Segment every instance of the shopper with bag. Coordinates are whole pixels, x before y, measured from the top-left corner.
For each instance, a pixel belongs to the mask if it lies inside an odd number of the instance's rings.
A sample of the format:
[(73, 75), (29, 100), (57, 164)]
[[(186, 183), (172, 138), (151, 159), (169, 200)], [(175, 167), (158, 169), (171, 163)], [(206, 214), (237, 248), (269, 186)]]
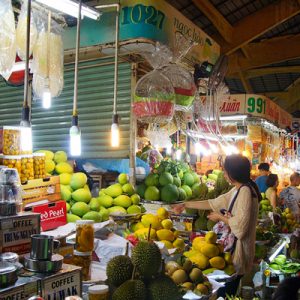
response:
[(218, 296), (224, 297), (227, 295), (233, 296), (236, 294), (240, 280), (243, 275), (251, 271), (255, 253), (255, 245), (256, 229), (258, 210), (258, 204), (261, 199), (261, 196), (257, 186), (250, 178), (250, 174), (251, 166), (249, 161), (246, 157), (239, 155), (231, 155), (226, 157), (224, 164), (224, 168), (225, 178), (235, 187), (227, 193), (215, 199), (204, 201), (189, 201), (182, 205), (173, 206), (176, 213), (186, 208), (190, 208), (202, 210), (213, 210), (207, 217), (211, 220), (217, 223), (214, 228), (215, 231), (222, 234), (221, 242), (223, 242), (226, 250), (231, 252), (233, 256), (233, 261), (236, 271), (236, 275), (235, 279), (229, 282), (222, 288), (218, 292)]

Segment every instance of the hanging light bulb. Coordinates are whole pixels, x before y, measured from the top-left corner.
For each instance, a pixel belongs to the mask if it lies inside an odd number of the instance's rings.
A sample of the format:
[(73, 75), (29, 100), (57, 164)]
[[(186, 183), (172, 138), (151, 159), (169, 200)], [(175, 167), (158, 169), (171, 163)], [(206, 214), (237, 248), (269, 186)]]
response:
[(42, 97), (42, 102), (43, 108), (48, 109), (51, 107), (51, 99), (52, 101), (51, 92), (49, 87), (49, 83), (46, 83), (44, 89)]
[(81, 154), (81, 131), (78, 125), (78, 116), (73, 116), (72, 119), (72, 125), (69, 132), (70, 138), (70, 155), (73, 156), (80, 156)]
[(218, 147), (214, 144), (210, 143), (208, 143), (210, 149), (212, 153), (216, 153), (215, 154), (219, 152), (219, 151)]
[(166, 151), (167, 154), (170, 155), (172, 154), (172, 145), (168, 145), (170, 146), (167, 146)]
[(176, 152), (176, 160), (181, 160), (182, 152), (181, 148), (180, 150), (179, 148)]
[(113, 119), (111, 127), (111, 146), (115, 148), (120, 146), (120, 136), (119, 123), (118, 116), (119, 115), (115, 114), (113, 115)]

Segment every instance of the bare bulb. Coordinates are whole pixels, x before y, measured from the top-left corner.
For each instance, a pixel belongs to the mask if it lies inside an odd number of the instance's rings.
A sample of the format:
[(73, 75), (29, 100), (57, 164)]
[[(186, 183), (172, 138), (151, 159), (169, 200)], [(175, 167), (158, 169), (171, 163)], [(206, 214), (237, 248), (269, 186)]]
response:
[(117, 123), (113, 123), (111, 127), (111, 146), (114, 148), (119, 147), (120, 143), (120, 134), (119, 127)]

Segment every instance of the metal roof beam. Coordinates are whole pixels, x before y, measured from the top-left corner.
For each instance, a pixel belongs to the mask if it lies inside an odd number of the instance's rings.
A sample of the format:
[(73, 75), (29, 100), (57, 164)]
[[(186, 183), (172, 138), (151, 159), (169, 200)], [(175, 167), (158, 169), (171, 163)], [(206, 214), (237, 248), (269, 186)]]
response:
[(296, 35), (287, 36), (265, 40), (258, 43), (251, 43), (243, 47), (248, 54), (248, 58), (239, 51), (229, 55), (228, 77), (232, 76), (232, 74), (239, 73), (240, 71), (244, 72), (250, 69), (257, 68), (272, 64), (295, 59), (300, 57), (300, 34)]
[[(253, 69), (246, 71), (243, 74), (245, 78), (252, 78), (259, 77), (267, 75), (279, 74), (298, 73), (300, 73), (300, 65), (298, 66), (290, 66), (270, 67)], [(226, 77), (230, 78), (239, 78), (240, 73), (235, 73), (237, 74), (229, 74), (231, 75)]]
[[(230, 54), (247, 44), (251, 41), (257, 38), (263, 34), (287, 20), (300, 13), (300, 5), (299, 0), (279, 0), (244, 18), (237, 23), (233, 28), (233, 39), (232, 43), (225, 43), (221, 46), (222, 52), (226, 54)], [(194, 2), (197, 0), (193, 0)]]
[(233, 32), (233, 28), (231, 25), (225, 18), (215, 7), (209, 0), (192, 0), (196, 7), (210, 20), (226, 42), (230, 43), (232, 42)]

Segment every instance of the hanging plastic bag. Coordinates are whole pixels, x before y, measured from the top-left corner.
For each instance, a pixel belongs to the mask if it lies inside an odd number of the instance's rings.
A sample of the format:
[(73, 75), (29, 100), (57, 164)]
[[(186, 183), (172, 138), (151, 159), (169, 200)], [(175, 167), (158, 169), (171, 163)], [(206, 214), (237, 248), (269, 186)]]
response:
[(40, 17), (39, 22), (39, 32), (37, 41), (33, 51), (33, 89), (35, 94), (38, 98), (42, 98), (43, 93), (48, 87), (53, 98), (59, 96), (63, 88), (64, 79), (63, 76), (63, 55), (62, 28), (58, 23), (52, 20), (51, 23), (50, 33), (48, 30), (48, 25), (45, 17)]
[(151, 123), (157, 123), (159, 124), (171, 121), (174, 113), (175, 95), (173, 86), (170, 80), (162, 74), (161, 68), (170, 62), (171, 54), (170, 50), (165, 46), (157, 44), (153, 52), (143, 53), (145, 57), (152, 66), (154, 70), (142, 77), (137, 83), (135, 90), (135, 94), (133, 108), (136, 117), (144, 122)]
[[(18, 56), (23, 60), (27, 59), (26, 58), (26, 47), (27, 25), (27, 12), (28, 2), (29, 1), (25, 0), (22, 5), (20, 14), (18, 20), (18, 22), (16, 30), (16, 43)], [(38, 33), (36, 23), (36, 19), (35, 15), (37, 11), (34, 9), (31, 10), (30, 31), (30, 35), (29, 54), (29, 58), (32, 54), (32, 52), (35, 44), (37, 40)]]
[(192, 109), (192, 104), (195, 97), (196, 87), (194, 83), (194, 79), (191, 73), (186, 69), (180, 65), (180, 62), (194, 44), (191, 40), (188, 39), (179, 32), (176, 32), (175, 37), (174, 43), (172, 51), (173, 54), (172, 59), (172, 64), (163, 69), (163, 74), (169, 78), (173, 85), (175, 93), (176, 106), (175, 107), (176, 110), (187, 111)]
[(10, 75), (15, 61), (16, 55), (16, 45), (15, 22), (14, 15), (12, 7), (10, 0), (0, 0), (0, 74), (6, 79), (8, 79)]
[(176, 64), (173, 64), (168, 66), (163, 70), (163, 74), (171, 81), (174, 88), (175, 94), (176, 105), (175, 110), (181, 110), (186, 111), (191, 109), (195, 96), (196, 86), (195, 88), (194, 80), (192, 75), (189, 71), (182, 67)]

